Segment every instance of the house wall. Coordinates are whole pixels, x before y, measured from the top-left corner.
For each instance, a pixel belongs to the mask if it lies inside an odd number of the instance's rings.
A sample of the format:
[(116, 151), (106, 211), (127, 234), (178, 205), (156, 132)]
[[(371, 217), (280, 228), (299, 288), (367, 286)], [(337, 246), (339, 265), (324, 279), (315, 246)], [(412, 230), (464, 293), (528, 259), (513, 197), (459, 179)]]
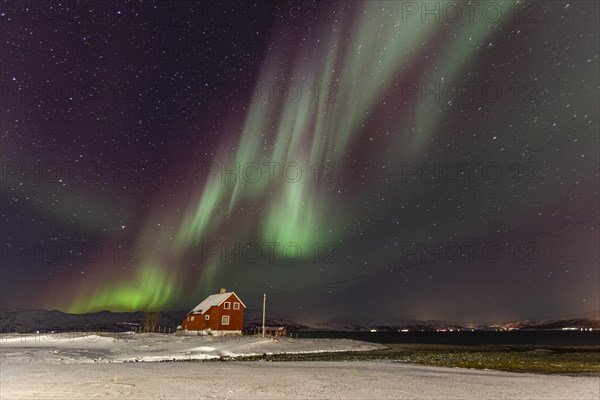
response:
[(186, 330), (203, 330), (209, 328), (209, 321), (204, 321), (204, 315), (200, 314), (189, 314), (183, 322), (181, 327)]
[[(182, 328), (185, 330), (203, 330), (208, 329), (220, 331), (229, 330), (241, 331), (243, 327), (244, 315), (244, 308), (238, 298), (232, 293), (229, 298), (218, 307), (214, 306), (212, 307), (203, 314), (192, 314), (187, 316), (182, 323)], [(229, 325), (223, 325), (221, 317), (225, 315), (229, 316)], [(233, 310), (233, 302), (240, 302), (240, 310)], [(230, 302), (230, 309), (225, 309), (225, 302)], [(206, 321), (205, 319), (205, 315), (210, 315), (210, 320)], [(191, 317), (195, 317), (192, 322)]]

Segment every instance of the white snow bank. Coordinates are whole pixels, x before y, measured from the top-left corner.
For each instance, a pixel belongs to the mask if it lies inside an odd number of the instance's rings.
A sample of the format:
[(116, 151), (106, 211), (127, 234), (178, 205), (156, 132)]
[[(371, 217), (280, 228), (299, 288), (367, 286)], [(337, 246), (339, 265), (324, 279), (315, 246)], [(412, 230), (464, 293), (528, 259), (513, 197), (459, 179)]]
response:
[(285, 337), (276, 339), (253, 336), (227, 336), (221, 337), (181, 336), (158, 334), (144, 334), (134, 335), (70, 333), (68, 334), (33, 335), (7, 335), (0, 339), (1, 358), (3, 363), (29, 363), (42, 361), (51, 363), (126, 362), (140, 362), (194, 360), (203, 360), (224, 357), (233, 358), (242, 356), (267, 355), (286, 353), (298, 354), (303, 353), (351, 351), (366, 351), (383, 347), (378, 344), (342, 339), (294, 339)]

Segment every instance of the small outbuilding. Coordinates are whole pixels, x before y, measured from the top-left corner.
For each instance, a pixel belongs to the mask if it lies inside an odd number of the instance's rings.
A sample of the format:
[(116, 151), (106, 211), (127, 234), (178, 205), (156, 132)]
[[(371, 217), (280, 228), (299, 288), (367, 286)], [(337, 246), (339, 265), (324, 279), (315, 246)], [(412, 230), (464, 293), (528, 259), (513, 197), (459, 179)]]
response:
[[(265, 329), (265, 335), (268, 336), (275, 336), (279, 337), (283, 336), (287, 336), (287, 328), (284, 326), (266, 326)], [(254, 333), (258, 335), (262, 334), (262, 327), (257, 326)]]

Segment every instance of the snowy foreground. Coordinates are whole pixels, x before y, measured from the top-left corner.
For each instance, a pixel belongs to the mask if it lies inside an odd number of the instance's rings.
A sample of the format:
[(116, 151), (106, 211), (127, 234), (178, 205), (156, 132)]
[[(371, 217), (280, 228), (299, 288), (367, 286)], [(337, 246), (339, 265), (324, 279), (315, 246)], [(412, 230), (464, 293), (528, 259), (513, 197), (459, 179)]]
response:
[(280, 353), (304, 353), (372, 350), (383, 347), (379, 344), (341, 339), (321, 339), (263, 338), (255, 336), (228, 336), (218, 337), (196, 336), (180, 336), (161, 334), (102, 334), (63, 333), (59, 334), (3, 335), (0, 342), (2, 364), (39, 363), (108, 363), (131, 362), (180, 361), (206, 360)]
[(600, 398), (600, 377), (553, 376), (419, 366), (387, 361), (331, 362), (193, 362), (151, 362), (177, 360), (199, 360), (257, 354), (370, 350), (380, 347), (376, 344), (347, 340), (323, 339), (314, 340), (285, 338), (276, 340), (253, 337), (227, 338), (179, 337), (171, 335), (127, 335), (111, 336), (65, 334), (61, 335), (6, 335), (1, 337), (0, 399), (21, 398), (25, 399), (140, 398), (188, 399), (216, 398), (221, 399), (298, 399), (317, 398), (340, 399), (434, 399), (450, 398), (473, 399), (596, 399)]

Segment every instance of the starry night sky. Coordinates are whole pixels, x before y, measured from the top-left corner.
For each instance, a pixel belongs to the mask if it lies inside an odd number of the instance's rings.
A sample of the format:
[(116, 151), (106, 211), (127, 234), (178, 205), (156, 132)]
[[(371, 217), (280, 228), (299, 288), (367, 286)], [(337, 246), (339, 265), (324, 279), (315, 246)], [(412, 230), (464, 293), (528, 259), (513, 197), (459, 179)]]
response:
[(189, 2), (114, 2), (2, 1), (0, 11), (1, 153), (1, 307), (60, 309), (67, 312), (189, 309), (222, 286), (237, 292), (248, 307), (258, 309), (266, 292), (270, 311), (296, 319), (365, 319), (384, 322), (408, 318), (482, 321), (550, 318), (596, 312), (600, 309), (598, 210), (599, 176), (599, 6), (596, 1), (496, 2), (494, 8), (461, 9), (462, 18), (445, 2), (426, 2), (441, 7), (438, 16), (421, 13), (422, 2)]

